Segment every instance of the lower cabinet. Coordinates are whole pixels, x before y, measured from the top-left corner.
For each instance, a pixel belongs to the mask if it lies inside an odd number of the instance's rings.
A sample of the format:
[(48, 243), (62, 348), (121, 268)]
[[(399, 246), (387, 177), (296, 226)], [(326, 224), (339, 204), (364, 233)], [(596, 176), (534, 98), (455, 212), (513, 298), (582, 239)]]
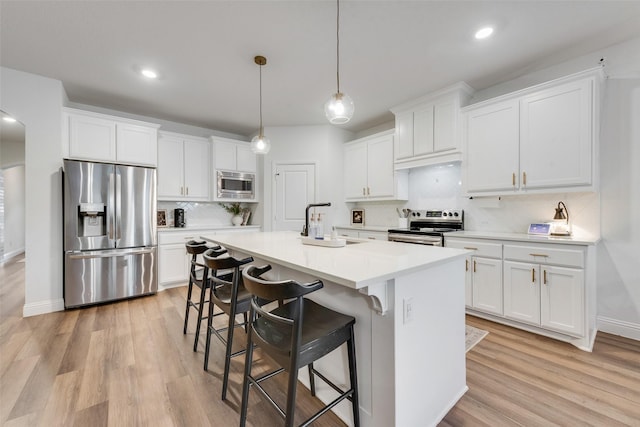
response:
[(379, 240), (388, 240), (388, 233), (385, 231), (359, 230), (351, 228), (344, 228), (336, 227), (339, 236), (344, 237), (358, 238), (362, 239)]
[(594, 304), (595, 282), (587, 273), (594, 266), (595, 250), (593, 246), (557, 243), (537, 243), (513, 241), (491, 240), (479, 238), (446, 237), (445, 246), (473, 251), (466, 259), (466, 303), (469, 313), (569, 342), (583, 349), (590, 350), (595, 336), (595, 313)]

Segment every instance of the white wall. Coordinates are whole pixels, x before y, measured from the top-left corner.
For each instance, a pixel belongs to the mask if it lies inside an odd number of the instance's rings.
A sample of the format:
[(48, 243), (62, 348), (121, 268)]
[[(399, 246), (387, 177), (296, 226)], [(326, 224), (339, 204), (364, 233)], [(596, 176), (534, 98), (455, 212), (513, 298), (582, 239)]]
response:
[(348, 209), (344, 201), (343, 178), (343, 142), (354, 139), (352, 133), (331, 125), (320, 126), (274, 127), (265, 128), (264, 134), (271, 140), (272, 147), (269, 153), (261, 158), (264, 169), (264, 190), (261, 194), (268, 195), (264, 198), (262, 218), (263, 230), (268, 231), (272, 229), (273, 203), (271, 199), (273, 182), (273, 166), (278, 163), (316, 163), (316, 202), (331, 202), (332, 206), (322, 210), (328, 214), (324, 217), (325, 225), (325, 230), (330, 230), (331, 226), (348, 223)]
[(10, 114), (25, 125), (25, 226), (26, 230), (25, 243), (26, 254), (24, 315), (29, 316), (63, 309), (62, 266), (61, 201), (61, 184), (59, 170), (61, 166), (61, 114), (66, 95), (60, 81), (50, 79), (6, 68), (0, 66), (0, 109)]
[(640, 78), (640, 72), (638, 78), (624, 79), (612, 79), (608, 80), (603, 121), (603, 133), (600, 158), (601, 173), (602, 223), (602, 243), (598, 253), (598, 320), (600, 329), (622, 334), (627, 329), (635, 330), (635, 338), (640, 340)]

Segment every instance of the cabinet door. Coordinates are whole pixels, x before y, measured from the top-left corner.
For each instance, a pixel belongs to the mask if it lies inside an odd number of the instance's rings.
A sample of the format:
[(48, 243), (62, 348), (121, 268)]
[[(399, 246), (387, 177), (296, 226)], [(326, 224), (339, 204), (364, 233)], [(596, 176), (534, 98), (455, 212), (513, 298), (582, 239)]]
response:
[(236, 148), (237, 170), (244, 172), (256, 172), (256, 163), (257, 157), (255, 153), (253, 153), (248, 143), (243, 145), (238, 144)]
[(183, 143), (182, 139), (171, 137), (161, 136), (158, 140), (157, 180), (158, 184), (158, 200), (181, 200), (184, 196), (184, 160)]
[(504, 261), (504, 313), (505, 317), (540, 326), (540, 265), (534, 264), (508, 261)]
[(394, 179), (393, 148), (393, 135), (377, 137), (367, 143), (367, 157), (368, 161), (367, 176), (367, 196), (372, 197), (393, 197), (395, 185)]
[(473, 306), (475, 309), (498, 315), (503, 315), (503, 294), (502, 271), (502, 260), (477, 257), (472, 257), (473, 291)]
[(541, 325), (547, 328), (577, 336), (584, 336), (584, 269), (579, 269), (542, 265), (541, 288)]
[(522, 188), (541, 188), (560, 187), (591, 184), (592, 170), (592, 80), (588, 79), (563, 85), (524, 97), (521, 102), (521, 118), (520, 131)]
[(449, 100), (436, 103), (433, 108), (433, 151), (438, 152), (458, 149), (458, 142), (456, 138), (456, 106), (453, 100)]
[(154, 128), (130, 124), (118, 123), (116, 126), (117, 144), (116, 155), (117, 161), (123, 163), (156, 166), (157, 162), (157, 130)]
[(69, 115), (69, 156), (75, 159), (116, 162), (116, 125), (114, 121), (93, 117), (81, 115)]
[(465, 149), (466, 153), (466, 185), (469, 193), (477, 192), (503, 190), (516, 190), (519, 184), (519, 143), (518, 100), (512, 100), (488, 106), (467, 112), (466, 143)]
[(237, 159), (236, 144), (231, 142), (222, 141), (218, 140), (214, 140), (215, 164), (216, 170), (228, 170), (235, 171), (237, 166)]
[(344, 150), (345, 172), (345, 195), (347, 199), (362, 199), (366, 198), (367, 180), (367, 147), (366, 143), (359, 143), (346, 146)]
[(426, 105), (414, 111), (413, 145), (414, 156), (431, 153), (434, 151), (434, 109), (433, 105)]
[(184, 139), (184, 173), (185, 197), (189, 200), (209, 200), (209, 183), (210, 179), (209, 170), (210, 159), (209, 146), (209, 142), (205, 140), (194, 140)]
[(188, 283), (189, 256), (186, 252), (184, 244), (174, 244), (172, 245), (160, 245), (158, 251), (159, 255), (158, 266), (159, 284), (163, 284), (179, 282), (183, 282)]
[(412, 157), (414, 154), (414, 115), (412, 111), (396, 114), (395, 120), (396, 126), (396, 135), (397, 139), (395, 157), (397, 159), (403, 159)]

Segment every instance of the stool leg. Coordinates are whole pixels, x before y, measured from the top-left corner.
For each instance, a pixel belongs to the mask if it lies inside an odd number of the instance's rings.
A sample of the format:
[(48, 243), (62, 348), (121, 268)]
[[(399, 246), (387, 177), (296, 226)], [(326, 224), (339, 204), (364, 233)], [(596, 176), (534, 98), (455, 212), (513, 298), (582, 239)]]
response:
[(235, 326), (235, 322), (236, 310), (235, 304), (231, 303), (230, 312), (228, 325), (227, 332), (227, 338), (225, 358), (225, 363), (223, 380), (222, 393), (222, 400), (226, 400), (226, 395), (228, 383), (228, 379), (230, 367), (232, 348), (233, 338)]
[(311, 395), (315, 397), (315, 379), (313, 371), (313, 363), (308, 364), (308, 370), (310, 386)]
[(188, 292), (186, 304), (185, 318), (183, 330), (183, 334), (187, 334), (187, 328), (189, 316), (190, 307), (190, 303), (192, 295), (192, 288), (193, 284), (191, 278), (191, 273), (190, 276), (188, 287)]
[(211, 330), (213, 327), (213, 311), (214, 307), (213, 298), (213, 286), (208, 286), (210, 295), (209, 297), (208, 312), (206, 335), (206, 341), (204, 359), (204, 370), (207, 371), (208, 369), (209, 354), (210, 346), (211, 334)]
[(297, 361), (295, 356), (292, 356), (291, 361), (289, 372), (287, 395), (285, 418), (285, 427), (294, 427), (295, 404), (296, 400), (297, 384), (298, 381), (297, 376), (297, 368), (296, 370)]
[(349, 370), (351, 387), (353, 391), (351, 398), (352, 402), (353, 418), (355, 427), (360, 427), (359, 406), (357, 376), (356, 355), (355, 351), (354, 332), (352, 325), (350, 332), (350, 338), (347, 342), (348, 356)]
[[(253, 349), (252, 338), (252, 328), (249, 323), (248, 329), (246, 353), (245, 354), (245, 363), (243, 384), (242, 393), (242, 398), (240, 418), (240, 427), (245, 427), (247, 414), (249, 394), (249, 389), (250, 385), (249, 378), (251, 376), (252, 360)], [(254, 317), (254, 316), (252, 307), (249, 318), (251, 321)]]
[(194, 345), (193, 352), (197, 351), (197, 346), (199, 338), (200, 330), (201, 326), (203, 309), (204, 305), (206, 290), (208, 286), (204, 277), (200, 288), (201, 292), (200, 293), (200, 298), (198, 308), (198, 316), (195, 335), (194, 341)]

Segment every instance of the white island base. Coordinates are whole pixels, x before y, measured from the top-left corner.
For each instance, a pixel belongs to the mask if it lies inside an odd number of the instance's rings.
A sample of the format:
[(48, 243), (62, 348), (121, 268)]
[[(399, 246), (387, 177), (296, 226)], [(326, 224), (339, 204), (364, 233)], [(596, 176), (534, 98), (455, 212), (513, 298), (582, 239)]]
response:
[[(273, 270), (269, 277), (307, 282), (320, 278), (324, 284), (324, 288), (308, 296), (316, 302), (356, 318), (355, 334), (361, 426), (366, 427), (414, 427), (435, 426), (467, 391), (465, 369), (464, 251), (444, 248), (376, 241), (368, 241), (338, 249), (303, 245), (293, 233), (251, 233), (253, 234), (202, 236), (208, 240), (221, 244), (236, 256), (252, 255), (256, 265), (272, 264)], [(349, 387), (345, 345), (314, 364), (316, 368), (339, 386)], [(336, 393), (321, 381), (316, 381), (317, 396), (326, 403), (335, 399)], [(333, 410), (349, 425), (353, 425), (350, 402), (344, 401)], [(307, 369), (300, 369), (299, 379), (308, 387)]]

